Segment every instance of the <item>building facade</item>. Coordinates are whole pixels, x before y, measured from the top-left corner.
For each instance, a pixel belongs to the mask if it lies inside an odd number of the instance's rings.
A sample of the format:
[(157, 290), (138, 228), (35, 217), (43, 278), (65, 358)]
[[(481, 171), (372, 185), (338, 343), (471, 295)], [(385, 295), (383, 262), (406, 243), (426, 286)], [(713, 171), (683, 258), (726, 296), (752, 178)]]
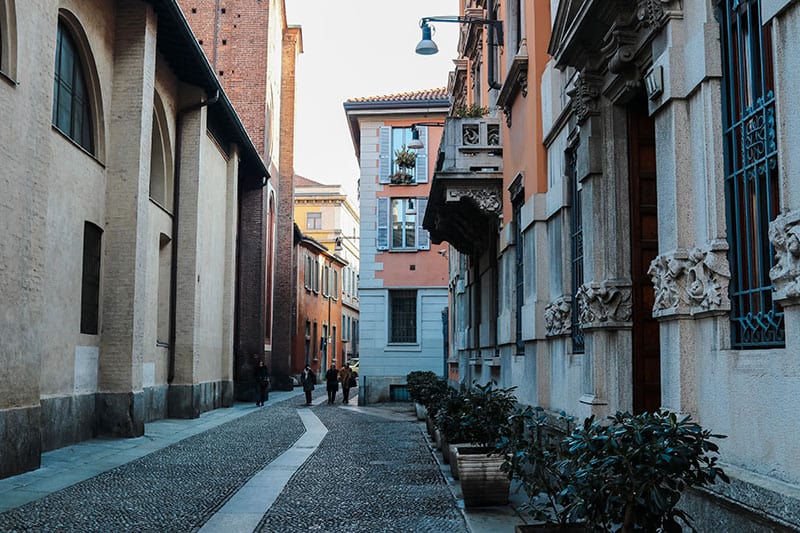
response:
[[(422, 228), (422, 217), (430, 190), (430, 181), (445, 114), (450, 104), (443, 88), (384, 96), (350, 99), (344, 105), (360, 168), (361, 273), (358, 288), (361, 316), (358, 330), (360, 370), (359, 404), (390, 400), (403, 389), (407, 373), (413, 370), (429, 370), (444, 374), (444, 339), (442, 317), (447, 307), (447, 263), (445, 247), (431, 247), (428, 232)], [(405, 152), (408, 166), (402, 167), (398, 152)], [(408, 149), (412, 141), (420, 141), (422, 148)]]
[(3, 0), (0, 4), (0, 147), (2, 195), (0, 250), (0, 293), (3, 304), (0, 391), (0, 478), (39, 468), (40, 453), (101, 434), (127, 437), (142, 436), (146, 421), (167, 417), (197, 417), (202, 412), (232, 403), (234, 396), (235, 338), (248, 338), (258, 325), (235, 317), (243, 313), (236, 299), (236, 266), (248, 251), (236, 248), (237, 236), (249, 230), (243, 197), (253, 190), (260, 194), (269, 173), (174, 1), (76, 2)]
[(241, 348), (252, 353), (250, 359), (242, 359), (236, 371), (241, 399), (249, 399), (253, 385), (253, 369), (258, 358), (266, 357), (272, 376), (272, 387), (282, 389), (291, 388), (291, 381), (287, 379), (290, 363), (292, 320), (288, 313), (274, 313), (274, 302), (290, 301), (295, 293), (293, 273), (294, 259), (292, 254), (279, 252), (293, 249), (293, 197), (295, 69), (298, 55), (302, 52), (302, 35), (300, 27), (287, 25), (284, 0), (253, 1), (249, 0), (227, 0), (223, 2), (210, 2), (203, 0), (179, 0), (182, 9), (219, 80), (230, 96), (272, 177), (267, 187), (246, 199), (252, 214), (261, 218), (253, 221), (252, 228), (261, 227), (261, 231), (242, 236), (242, 240), (265, 253), (264, 257), (254, 257), (239, 274), (243, 277), (254, 276), (263, 283), (260, 287), (251, 282), (242, 285), (238, 297), (249, 301), (250, 308), (257, 309), (264, 325), (260, 340), (244, 339)]
[[(720, 458), (732, 482), (685, 494), (681, 504), (697, 519), (700, 530), (779, 531), (800, 529), (800, 455), (795, 438), (800, 426), (788, 413), (797, 410), (798, 338), (798, 197), (795, 179), (797, 97), (793, 90), (800, 51), (792, 38), (800, 25), (800, 2), (786, 0), (654, 1), (466, 1), (463, 16), (502, 21), (505, 41), (496, 44), (488, 23), (465, 24), (450, 88), (455, 105), (475, 103), (487, 106), (486, 128), (495, 120), (501, 123), (502, 181), (457, 165), (467, 140), (468, 119), (448, 118), (425, 220), (433, 241), (451, 244), (451, 378), (462, 382), (495, 380), (503, 386), (517, 386), (520, 401), (580, 417), (665, 409), (690, 415), (705, 427), (728, 437), (720, 442)], [(470, 208), (446, 203), (457, 194)]]
[(297, 252), (297, 314), (292, 353), (292, 374), (298, 376), (307, 364), (321, 377), (332, 364), (339, 368), (345, 363), (344, 346), (341, 339), (341, 328), (344, 307), (341, 286), (343, 271), (347, 264), (345, 260), (311, 237), (303, 234), (297, 226), (295, 231)]
[(301, 176), (295, 176), (295, 223), (301, 228), (305, 235), (312, 238), (346, 261), (341, 274), (341, 297), (342, 313), (339, 331), (344, 361), (358, 356), (359, 350), (358, 340), (359, 304), (358, 296), (360, 229), (360, 218), (356, 207), (352, 204), (340, 185), (328, 185), (319, 183)]

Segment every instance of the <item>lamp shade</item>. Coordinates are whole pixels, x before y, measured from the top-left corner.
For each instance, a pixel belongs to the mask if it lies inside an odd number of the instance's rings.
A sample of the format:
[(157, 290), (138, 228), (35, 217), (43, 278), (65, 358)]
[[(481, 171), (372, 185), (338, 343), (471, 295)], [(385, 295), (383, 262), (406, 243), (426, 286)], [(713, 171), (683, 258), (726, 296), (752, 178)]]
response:
[(417, 150), (425, 147), (422, 142), (419, 138), (419, 133), (416, 127), (412, 127), (412, 140), (408, 143), (407, 148)]
[(417, 45), (415, 51), (417, 54), (424, 55), (432, 55), (438, 53), (438, 47), (432, 39), (432, 28), (426, 23), (421, 24), (422, 32), (422, 40)]

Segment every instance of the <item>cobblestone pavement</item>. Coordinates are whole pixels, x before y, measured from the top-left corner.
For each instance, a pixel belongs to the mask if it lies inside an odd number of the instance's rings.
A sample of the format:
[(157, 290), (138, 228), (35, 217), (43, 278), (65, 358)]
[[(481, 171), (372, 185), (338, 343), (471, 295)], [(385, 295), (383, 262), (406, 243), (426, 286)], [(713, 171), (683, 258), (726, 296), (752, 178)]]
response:
[(427, 531), (441, 533), (470, 531), (429, 448), (420, 424), (406, 420), (375, 416), (340, 407), (324, 404), (312, 409), (329, 431), (317, 451), (295, 474), (259, 525), (259, 531), (281, 533), (317, 531), (322, 532), (416, 532)]
[(303, 401), (298, 397), (264, 408), (182, 441), (33, 502), (0, 514), (0, 531), (71, 532), (171, 532), (196, 530), (237, 490), (251, 477), (292, 445), (305, 430), (296, 410)]

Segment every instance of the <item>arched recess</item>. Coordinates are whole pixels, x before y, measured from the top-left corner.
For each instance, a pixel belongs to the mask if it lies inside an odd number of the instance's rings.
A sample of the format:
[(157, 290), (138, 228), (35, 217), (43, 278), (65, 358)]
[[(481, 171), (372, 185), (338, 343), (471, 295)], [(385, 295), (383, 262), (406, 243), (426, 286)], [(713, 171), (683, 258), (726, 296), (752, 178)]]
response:
[(265, 315), (265, 339), (272, 343), (272, 314), (274, 307), (274, 301), (273, 276), (275, 265), (276, 211), (276, 204), (274, 191), (270, 189), (269, 194), (267, 232), (268, 237), (267, 250), (266, 282)]
[(169, 134), (167, 116), (163, 102), (158, 92), (154, 90), (153, 119), (152, 123), (151, 142), (150, 177), (150, 198), (156, 202), (168, 211), (172, 212), (173, 208), (174, 180), (174, 159), (171, 144), (171, 138)]
[(100, 82), (93, 53), (86, 34), (77, 17), (70, 11), (66, 9), (59, 9), (59, 24), (63, 24), (69, 33), (76, 48), (83, 70), (90, 109), (92, 140), (93, 138), (93, 156), (102, 162), (105, 160), (106, 151), (103, 103)]
[(17, 76), (17, 30), (15, 4), (15, 0), (0, 0), (0, 71), (10, 79), (16, 82)]

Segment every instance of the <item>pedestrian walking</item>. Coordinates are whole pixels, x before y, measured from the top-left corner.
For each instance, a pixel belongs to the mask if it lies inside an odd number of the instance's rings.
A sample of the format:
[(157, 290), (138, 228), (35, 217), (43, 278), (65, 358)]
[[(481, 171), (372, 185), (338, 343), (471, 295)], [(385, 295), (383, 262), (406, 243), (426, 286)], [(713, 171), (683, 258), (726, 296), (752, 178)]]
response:
[(259, 406), (263, 406), (265, 401), (268, 399), (269, 377), (268, 367), (266, 365), (264, 360), (259, 360), (258, 366), (256, 367), (255, 376), (259, 387), (256, 405)]
[(306, 365), (301, 375), (300, 379), (303, 390), (305, 394), (306, 405), (311, 405), (311, 394), (314, 389), (314, 385), (316, 384), (316, 379), (315, 375), (311, 369), (309, 365)]
[(331, 365), (325, 376), (328, 396), (328, 403), (331, 404), (335, 403), (335, 399), (338, 388), (338, 372), (334, 364)]
[(350, 368), (348, 363), (345, 363), (339, 372), (338, 377), (342, 385), (343, 399), (342, 403), (347, 404), (349, 403), (349, 397), (350, 389), (353, 385), (353, 373)]

